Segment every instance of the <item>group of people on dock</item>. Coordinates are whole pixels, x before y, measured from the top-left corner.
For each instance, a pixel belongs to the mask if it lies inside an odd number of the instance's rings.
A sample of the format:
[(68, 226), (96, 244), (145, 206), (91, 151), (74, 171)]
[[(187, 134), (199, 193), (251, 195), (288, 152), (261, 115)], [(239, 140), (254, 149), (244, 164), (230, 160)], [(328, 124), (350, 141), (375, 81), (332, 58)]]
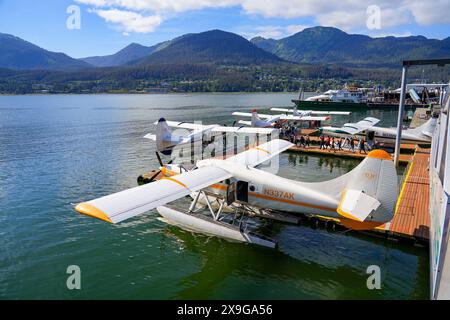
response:
[[(353, 153), (357, 151), (361, 154), (362, 153), (366, 154), (377, 146), (374, 141), (366, 141), (364, 138), (356, 139), (352, 137), (334, 137), (326, 135), (321, 135), (319, 138), (319, 149), (337, 152), (335, 151), (349, 151)], [(300, 147), (309, 148), (312, 143), (310, 136), (307, 134), (301, 134), (301, 130), (295, 125), (287, 124), (279, 126), (281, 137), (291, 142)]]
[(358, 141), (352, 137), (348, 137), (344, 138), (342, 137), (338, 138), (327, 136), (321, 135), (319, 139), (319, 145), (320, 149), (332, 151), (336, 152), (337, 151), (344, 151), (345, 148), (355, 154), (355, 146), (359, 153), (363, 153), (367, 154), (367, 150), (371, 151), (369, 147), (366, 143), (364, 139), (359, 139)]

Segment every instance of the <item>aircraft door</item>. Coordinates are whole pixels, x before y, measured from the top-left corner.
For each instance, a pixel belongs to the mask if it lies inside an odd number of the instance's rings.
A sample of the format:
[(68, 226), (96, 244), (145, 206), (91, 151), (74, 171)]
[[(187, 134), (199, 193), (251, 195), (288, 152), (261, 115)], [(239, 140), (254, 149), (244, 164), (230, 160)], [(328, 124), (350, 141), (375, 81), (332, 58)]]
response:
[(247, 202), (248, 202), (248, 182), (244, 181), (237, 181), (236, 186), (236, 198), (238, 201)]
[(236, 183), (234, 182), (229, 184), (228, 183), (227, 190), (227, 196), (226, 201), (227, 205), (231, 205), (232, 203), (236, 201)]

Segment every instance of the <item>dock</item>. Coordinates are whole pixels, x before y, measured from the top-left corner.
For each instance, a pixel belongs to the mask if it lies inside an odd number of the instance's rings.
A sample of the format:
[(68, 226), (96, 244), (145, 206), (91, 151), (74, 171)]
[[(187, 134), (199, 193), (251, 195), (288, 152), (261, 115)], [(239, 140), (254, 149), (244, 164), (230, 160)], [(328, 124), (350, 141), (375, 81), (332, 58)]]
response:
[(428, 241), (430, 230), (429, 203), (430, 185), (428, 169), (431, 149), (425, 149), (417, 147), (416, 151), (411, 161), (405, 174), (404, 180), (402, 184), (393, 220), (389, 223), (380, 227), (378, 231), (384, 232), (393, 235), (397, 235), (403, 237), (407, 237), (421, 241)]
[[(309, 154), (327, 156), (337, 157), (350, 158), (359, 159), (361, 160), (365, 158), (368, 152), (366, 153), (359, 153), (356, 147), (354, 152), (346, 149), (342, 150), (336, 150), (322, 149), (318, 146), (303, 147), (296, 146), (289, 148), (289, 152), (293, 152)], [(399, 162), (402, 164), (408, 164), (411, 159), (412, 159), (413, 155), (411, 154), (400, 154)]]
[(419, 126), (428, 120), (431, 116), (431, 112), (429, 108), (417, 108), (414, 113), (413, 117), (409, 126), (411, 128), (415, 128)]

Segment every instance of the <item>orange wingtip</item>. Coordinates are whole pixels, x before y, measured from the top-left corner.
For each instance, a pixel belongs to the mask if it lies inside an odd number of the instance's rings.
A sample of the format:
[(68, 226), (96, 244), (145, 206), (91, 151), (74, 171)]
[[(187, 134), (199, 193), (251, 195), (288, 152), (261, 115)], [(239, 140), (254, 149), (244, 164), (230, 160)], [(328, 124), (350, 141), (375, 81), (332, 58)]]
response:
[(371, 151), (367, 156), (367, 157), (372, 158), (374, 158), (386, 160), (392, 160), (392, 158), (390, 154), (385, 151), (380, 149), (378, 149)]
[(79, 203), (75, 208), (76, 211), (82, 214), (99, 219), (107, 222), (112, 223), (112, 222), (108, 216), (102, 211), (96, 207), (90, 204), (86, 203)]

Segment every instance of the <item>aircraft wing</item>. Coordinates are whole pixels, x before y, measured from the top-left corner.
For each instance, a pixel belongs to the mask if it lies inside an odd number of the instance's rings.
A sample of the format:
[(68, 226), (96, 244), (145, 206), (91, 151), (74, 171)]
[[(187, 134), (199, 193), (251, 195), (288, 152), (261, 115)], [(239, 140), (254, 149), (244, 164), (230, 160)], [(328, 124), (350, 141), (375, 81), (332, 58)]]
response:
[[(301, 113), (306, 111), (312, 114), (317, 115), (351, 115), (351, 112), (345, 111), (325, 111), (305, 110), (298, 110), (300, 109), (296, 110)], [(294, 111), (294, 109), (279, 108), (272, 108), (269, 110), (276, 111), (287, 113), (293, 113)]]
[(240, 124), (242, 124), (250, 126), (252, 125), (251, 121), (247, 121), (241, 120), (237, 122)]
[(285, 140), (279, 139), (275, 139), (268, 142), (249, 149), (244, 152), (240, 153), (229, 158), (225, 161), (235, 162), (252, 167), (254, 167), (270, 159), (295, 145)]
[[(248, 117), (252, 117), (252, 113), (238, 112), (234, 112), (231, 114), (235, 116)], [(259, 114), (258, 112), (258, 117), (261, 119), (271, 119), (275, 117), (274, 115)]]
[[(191, 123), (185, 122), (170, 121), (166, 121), (167, 125), (170, 127), (180, 128), (192, 130), (203, 129), (201, 128), (205, 127), (204, 125)], [(158, 122), (153, 123), (156, 125)]]
[(217, 126), (219, 127), (215, 127), (210, 131), (213, 132), (234, 133), (255, 134), (270, 134), (275, 133), (279, 130), (272, 128), (256, 128), (250, 127), (252, 128), (246, 127), (235, 127)]
[[(203, 166), (197, 169), (180, 174), (174, 177), (165, 177), (155, 182), (129, 189), (89, 201), (76, 205), (75, 210), (83, 214), (105, 221), (112, 223), (117, 223), (146, 212), (150, 210), (181, 198), (206, 187), (232, 177), (228, 171), (213, 165), (209, 166)], [(231, 161), (252, 167), (266, 161), (292, 146), (293, 144), (283, 140), (277, 139), (250, 149), (227, 159), (222, 161)]]
[(285, 115), (281, 115), (279, 116), (280, 120), (295, 121), (324, 121), (329, 120), (330, 117), (326, 116), (322, 117), (310, 116), (303, 116)]
[(313, 111), (312, 109), (311, 114), (320, 115), (351, 115), (351, 112), (345, 111)]
[(341, 127), (323, 127), (322, 129), (338, 133), (349, 134), (356, 134), (372, 127), (377, 124), (380, 120), (376, 118), (370, 117), (368, 117), (356, 123), (347, 123), (345, 124)]
[(286, 112), (284, 113), (288, 112), (293, 113), (293, 109), (281, 108), (272, 108), (269, 110), (281, 112)]
[(78, 204), (74, 209), (80, 213), (112, 223), (117, 223), (143, 213), (160, 206), (181, 198), (210, 185), (232, 177), (229, 173), (222, 169), (215, 167), (203, 167), (196, 170), (191, 171), (172, 177), (167, 177), (157, 181), (141, 186), (136, 187), (89, 201)]

